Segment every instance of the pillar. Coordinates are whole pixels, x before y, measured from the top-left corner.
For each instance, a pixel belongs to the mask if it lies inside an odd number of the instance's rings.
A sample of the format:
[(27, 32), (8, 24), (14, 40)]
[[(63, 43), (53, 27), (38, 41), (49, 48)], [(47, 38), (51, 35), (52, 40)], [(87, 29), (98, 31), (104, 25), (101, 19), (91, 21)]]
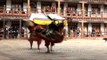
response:
[(58, 15), (60, 15), (60, 8), (61, 10), (60, 4), (60, 0), (58, 0)]
[(28, 5), (28, 16), (29, 16), (31, 11), (30, 4), (30, 0), (27, 1)]
[(20, 18), (19, 25), (19, 35), (20, 39), (22, 36), (21, 32), (22, 26), (22, 20)]
[(82, 28), (81, 33), (81, 37), (84, 38), (84, 15), (85, 17), (84, 12), (84, 7), (85, 3), (86, 2), (82, 1), (82, 26), (81, 24)]
[[(5, 23), (6, 23), (5, 19), (3, 19), (3, 28), (5, 31)], [(4, 31), (3, 34), (3, 38), (6, 38), (5, 33)]]

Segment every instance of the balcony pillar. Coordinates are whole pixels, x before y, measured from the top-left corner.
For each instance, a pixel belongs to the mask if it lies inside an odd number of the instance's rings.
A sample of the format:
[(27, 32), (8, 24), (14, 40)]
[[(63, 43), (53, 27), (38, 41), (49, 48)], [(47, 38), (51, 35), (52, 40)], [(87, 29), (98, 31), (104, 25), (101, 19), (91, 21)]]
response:
[(84, 6), (85, 2), (83, 0), (82, 3), (82, 28), (81, 33), (81, 37), (84, 38), (84, 15), (85, 17), (84, 12)]
[(27, 1), (28, 5), (28, 16), (30, 16), (31, 9), (30, 6), (30, 0)]
[(40, 13), (41, 13), (41, 2), (39, 0), (37, 3), (37, 12)]
[(60, 15), (60, 8), (61, 10), (60, 5), (60, 0), (58, 0), (58, 15)]
[(21, 32), (22, 26), (22, 20), (20, 18), (19, 23), (19, 38), (23, 37), (22, 36)]

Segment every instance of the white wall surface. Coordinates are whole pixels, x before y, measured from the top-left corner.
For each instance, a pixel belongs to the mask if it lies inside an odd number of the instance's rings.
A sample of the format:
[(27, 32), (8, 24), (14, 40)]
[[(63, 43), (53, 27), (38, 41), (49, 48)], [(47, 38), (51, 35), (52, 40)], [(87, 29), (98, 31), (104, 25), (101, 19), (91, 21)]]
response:
[(91, 34), (92, 30), (92, 24), (90, 22), (88, 25), (88, 32), (90, 32)]
[(24, 2), (23, 5), (23, 11), (27, 12), (27, 6), (28, 8), (27, 3)]
[(80, 14), (81, 14), (81, 13), (82, 9), (81, 11), (82, 7), (81, 4), (77, 4), (77, 13)]
[(6, 0), (6, 10), (9, 11), (11, 10), (11, 0)]
[(101, 23), (101, 32), (103, 36), (104, 34), (104, 25), (105, 24)]
[(41, 12), (41, 2), (37, 2), (37, 10), (40, 14)]
[(63, 9), (64, 13), (63, 11), (64, 15), (65, 16), (67, 15), (65, 14), (68, 6), (68, 3), (64, 3), (64, 11)]

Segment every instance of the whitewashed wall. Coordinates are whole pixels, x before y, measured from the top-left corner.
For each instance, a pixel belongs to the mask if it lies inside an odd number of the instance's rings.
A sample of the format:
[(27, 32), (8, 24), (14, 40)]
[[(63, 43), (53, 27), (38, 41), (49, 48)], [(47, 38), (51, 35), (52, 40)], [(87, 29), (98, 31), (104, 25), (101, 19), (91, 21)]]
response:
[(90, 22), (88, 25), (88, 32), (92, 33), (92, 24)]
[(6, 0), (6, 10), (9, 11), (11, 10), (11, 0)]
[(107, 17), (107, 7), (104, 7), (104, 17)]
[(102, 13), (98, 16), (101, 17), (101, 15), (105, 15), (103, 14), (104, 12), (104, 5), (101, 5), (100, 8), (100, 13)]
[(101, 23), (101, 32), (103, 36), (104, 34), (104, 25), (105, 24)]
[(24, 2), (23, 5), (23, 11), (26, 12), (27, 12), (27, 7), (28, 7), (27, 3)]
[(41, 2), (37, 2), (37, 10), (40, 14), (41, 12)]
[(82, 8), (81, 4), (77, 4), (77, 13), (80, 14), (81, 14)]
[(64, 11), (63, 9), (64, 13), (63, 11), (64, 15), (65, 16), (66, 16), (66, 12), (68, 5), (68, 3), (64, 3)]
[(100, 12), (104, 12), (104, 5), (101, 5), (100, 8)]

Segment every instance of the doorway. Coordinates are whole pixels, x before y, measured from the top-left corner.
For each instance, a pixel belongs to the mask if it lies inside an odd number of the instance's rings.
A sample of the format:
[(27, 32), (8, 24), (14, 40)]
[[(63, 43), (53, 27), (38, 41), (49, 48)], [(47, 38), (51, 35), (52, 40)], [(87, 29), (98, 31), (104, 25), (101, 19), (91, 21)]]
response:
[(101, 25), (100, 23), (95, 23), (93, 24), (92, 25), (92, 29), (96, 30), (95, 31), (95, 35), (98, 36), (100, 36), (101, 32), (100, 28), (101, 28), (100, 24)]

